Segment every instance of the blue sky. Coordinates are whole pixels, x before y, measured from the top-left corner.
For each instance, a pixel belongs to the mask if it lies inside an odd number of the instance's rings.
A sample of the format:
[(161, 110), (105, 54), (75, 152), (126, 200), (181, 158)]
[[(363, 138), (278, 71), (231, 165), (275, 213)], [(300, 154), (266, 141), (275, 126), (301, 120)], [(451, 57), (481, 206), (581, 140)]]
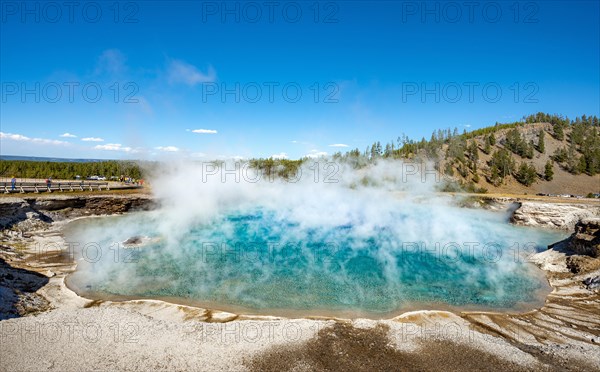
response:
[(416, 2), (389, 1), (301, 2), (235, 2), (165, 1), (29, 2), (3, 1), (0, 22), (1, 122), (0, 155), (160, 159), (180, 156), (197, 158), (282, 156), (292, 158), (365, 148), (374, 141), (389, 142), (403, 133), (414, 139), (428, 138), (436, 128), (471, 129), (514, 120), (539, 111), (575, 116), (600, 113), (600, 9), (598, 1)]

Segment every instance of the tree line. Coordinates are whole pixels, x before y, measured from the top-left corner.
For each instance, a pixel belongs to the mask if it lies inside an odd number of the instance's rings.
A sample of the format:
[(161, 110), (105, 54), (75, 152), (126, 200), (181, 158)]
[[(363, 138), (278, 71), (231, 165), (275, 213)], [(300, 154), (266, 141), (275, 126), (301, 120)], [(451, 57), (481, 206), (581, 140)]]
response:
[(0, 160), (0, 176), (8, 178), (38, 178), (42, 179), (50, 178), (57, 179), (74, 180), (78, 176), (84, 179), (91, 176), (103, 176), (107, 178), (114, 177), (119, 178), (122, 176), (137, 179), (142, 179), (144, 173), (140, 162), (134, 161), (118, 161), (114, 160), (91, 162), (61, 162), (39, 161), (9, 160)]

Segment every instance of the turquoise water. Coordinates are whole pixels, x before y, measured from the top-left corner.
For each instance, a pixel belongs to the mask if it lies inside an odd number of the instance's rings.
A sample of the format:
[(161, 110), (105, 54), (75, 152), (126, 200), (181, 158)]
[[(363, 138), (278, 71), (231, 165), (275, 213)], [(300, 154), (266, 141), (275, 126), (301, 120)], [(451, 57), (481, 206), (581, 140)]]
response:
[[(562, 233), (511, 226), (503, 214), (465, 209), (435, 210), (425, 205), (411, 205), (409, 211), (392, 211), (375, 223), (362, 220), (360, 215), (343, 223), (313, 224), (290, 213), (261, 208), (232, 211), (203, 222), (178, 225), (178, 229), (165, 232), (165, 217), (155, 212), (77, 221), (69, 228), (67, 238), (85, 248), (72, 281), (87, 292), (148, 298), (176, 298), (264, 312), (270, 309), (348, 311), (375, 314), (389, 313), (428, 304), (445, 304), (451, 306), (507, 309), (539, 300), (539, 291), (547, 287), (538, 269), (525, 260), (526, 255), (546, 248), (548, 244), (564, 238)], [(146, 242), (139, 248), (127, 248), (120, 243), (133, 236), (144, 236)]]

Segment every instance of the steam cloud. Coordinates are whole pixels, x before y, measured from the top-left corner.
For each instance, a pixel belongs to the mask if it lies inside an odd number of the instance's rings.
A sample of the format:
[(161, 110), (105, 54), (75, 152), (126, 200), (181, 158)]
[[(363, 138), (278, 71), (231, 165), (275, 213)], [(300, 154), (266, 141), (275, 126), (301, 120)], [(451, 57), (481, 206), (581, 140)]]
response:
[[(248, 308), (344, 309), (380, 312), (394, 311), (416, 302), (444, 302), (455, 305), (477, 304), (490, 307), (507, 307), (532, 300), (534, 290), (543, 287), (541, 281), (532, 275), (522, 256), (563, 236), (557, 234), (511, 226), (507, 222), (507, 214), (456, 207), (457, 199), (435, 191), (443, 180), (433, 172), (433, 165), (382, 161), (373, 166), (357, 170), (346, 164), (321, 160), (303, 165), (297, 177), (287, 181), (262, 174), (241, 163), (228, 162), (217, 166), (208, 163), (176, 162), (165, 164), (152, 176), (152, 190), (162, 206), (156, 211), (81, 223), (72, 237), (76, 241), (96, 241), (104, 252), (133, 236), (150, 236), (161, 241), (138, 249), (134, 263), (115, 260), (113, 254), (105, 254), (96, 263), (82, 258), (76, 279), (100, 291), (141, 296), (187, 297), (201, 301), (244, 306)], [(120, 254), (131, 255), (132, 251), (119, 247)]]

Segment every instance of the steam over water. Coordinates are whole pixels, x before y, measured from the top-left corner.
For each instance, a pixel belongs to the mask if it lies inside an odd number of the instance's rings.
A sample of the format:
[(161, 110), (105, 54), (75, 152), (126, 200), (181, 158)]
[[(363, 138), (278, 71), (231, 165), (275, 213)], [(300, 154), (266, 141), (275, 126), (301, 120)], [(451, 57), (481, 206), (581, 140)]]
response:
[[(78, 270), (70, 280), (84, 292), (139, 297), (174, 297), (227, 309), (232, 307), (265, 313), (268, 309), (379, 314), (434, 304), (455, 306), (505, 309), (536, 302), (546, 285), (537, 268), (527, 262), (525, 257), (562, 238), (563, 234), (511, 226), (507, 221), (507, 214), (452, 206), (449, 200), (429, 191), (437, 180), (403, 179), (398, 165), (380, 164), (368, 173), (379, 182), (365, 182), (363, 174), (338, 168), (337, 183), (331, 184), (301, 179), (295, 183), (267, 182), (228, 182), (195, 179), (197, 187), (182, 188), (180, 174), (187, 171), (188, 177), (202, 177), (194, 166), (182, 165), (161, 176), (153, 186), (164, 207), (157, 211), (74, 222), (66, 237), (82, 246)], [(144, 237), (140, 247), (123, 246), (122, 242), (134, 236)], [(402, 195), (393, 194), (389, 190), (403, 190)]]

